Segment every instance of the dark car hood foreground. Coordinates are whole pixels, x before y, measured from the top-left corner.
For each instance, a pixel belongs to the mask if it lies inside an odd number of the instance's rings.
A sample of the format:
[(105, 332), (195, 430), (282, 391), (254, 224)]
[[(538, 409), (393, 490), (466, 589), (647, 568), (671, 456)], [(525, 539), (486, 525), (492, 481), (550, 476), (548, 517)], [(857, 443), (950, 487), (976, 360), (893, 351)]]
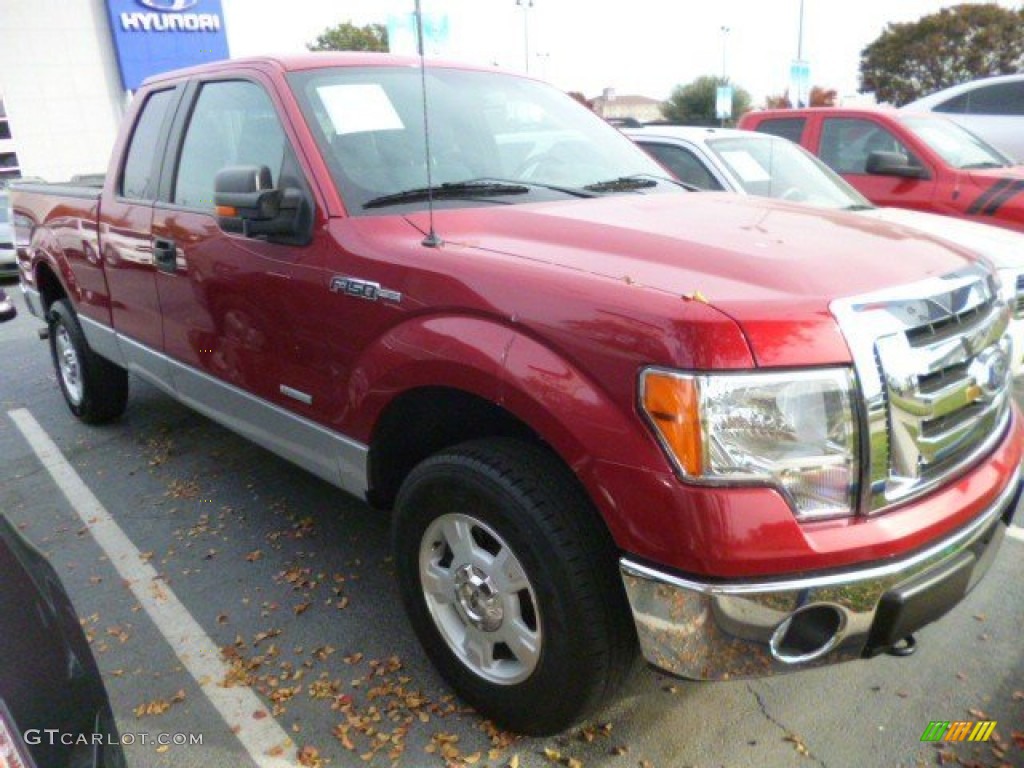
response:
[[(116, 741), (117, 733), (102, 680), (78, 619), (55, 572), (43, 556), (23, 539), (5, 518), (0, 514), (0, 645), (4, 653), (0, 666), (0, 698), (20, 735), (30, 730), (56, 729), (71, 740), (82, 735), (88, 738), (94, 733), (105, 733), (104, 741)], [(123, 767), (123, 754), (119, 746), (50, 743), (48, 738), (40, 737), (41, 743), (27, 746), (36, 765), (57, 768), (84, 766)]]
[[(704, 193), (689, 195), (637, 195), (530, 205), (516, 205), (436, 211), (434, 228), (445, 241), (558, 265), (681, 295), (699, 295), (742, 325), (759, 365), (789, 365), (792, 343), (779, 344), (787, 328), (803, 330), (788, 340), (813, 339), (815, 331), (837, 333), (828, 305), (836, 299), (948, 274), (964, 267), (972, 257), (950, 245), (898, 224), (878, 221), (844, 212), (830, 212), (777, 201), (723, 194)], [(408, 217), (419, 228), (427, 230), (426, 213)]]

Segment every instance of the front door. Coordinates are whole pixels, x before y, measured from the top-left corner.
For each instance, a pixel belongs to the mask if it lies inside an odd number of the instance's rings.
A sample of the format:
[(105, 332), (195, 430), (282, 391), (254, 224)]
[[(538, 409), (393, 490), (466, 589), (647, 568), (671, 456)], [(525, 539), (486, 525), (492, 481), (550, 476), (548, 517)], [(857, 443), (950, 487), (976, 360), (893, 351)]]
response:
[(331, 395), (327, 339), (316, 308), (326, 302), (329, 282), (322, 273), (327, 244), (318, 225), (309, 244), (291, 245), (224, 232), (218, 225), (214, 209), (214, 182), (217, 171), (228, 166), (266, 166), (272, 173), (274, 186), (311, 192), (281, 120), (265, 84), (251, 79), (203, 81), (195, 92), (166, 201), (156, 204), (153, 222), (154, 245), (160, 251), (157, 284), (164, 321), (164, 350), (173, 363), (172, 378), (180, 395), (208, 401), (204, 383), (214, 379), (310, 419), (323, 422)]
[(880, 206), (889, 206), (928, 211), (932, 209), (936, 185), (933, 172), (930, 178), (920, 179), (870, 174), (866, 172), (867, 159), (871, 152), (878, 151), (896, 152), (906, 157), (909, 165), (928, 170), (921, 160), (885, 126), (873, 119), (841, 117), (823, 119), (820, 136), (819, 157), (873, 203)]

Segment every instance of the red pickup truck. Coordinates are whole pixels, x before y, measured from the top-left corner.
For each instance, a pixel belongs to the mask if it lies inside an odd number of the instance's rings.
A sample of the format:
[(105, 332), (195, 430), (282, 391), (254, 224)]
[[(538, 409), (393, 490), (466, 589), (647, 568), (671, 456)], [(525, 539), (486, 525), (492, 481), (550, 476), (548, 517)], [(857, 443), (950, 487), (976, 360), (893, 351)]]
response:
[(877, 206), (906, 208), (960, 217), (1024, 232), (1024, 168), (944, 116), (874, 108), (810, 108), (793, 110), (768, 110), (746, 113), (738, 127), (777, 135), (798, 143), (816, 155)]
[(127, 407), (129, 372), (392, 515), (395, 564), (410, 620), (433, 662), (466, 700), (507, 727), (537, 734), (560, 730), (598, 705), (629, 674), (639, 645), (647, 661), (672, 674), (704, 680), (771, 674), (913, 648), (913, 633), (950, 610), (985, 573), (1020, 497), (1024, 427), (1010, 395), (1006, 307), (989, 266), (963, 251), (892, 224), (770, 200), (688, 192), (620, 133), (549, 85), (492, 70), (369, 54), (237, 60), (156, 77), (136, 95), (102, 189), (22, 185), (13, 191), (22, 286), (32, 313), (45, 320), (59, 385), (72, 412), (88, 424), (113, 420)]

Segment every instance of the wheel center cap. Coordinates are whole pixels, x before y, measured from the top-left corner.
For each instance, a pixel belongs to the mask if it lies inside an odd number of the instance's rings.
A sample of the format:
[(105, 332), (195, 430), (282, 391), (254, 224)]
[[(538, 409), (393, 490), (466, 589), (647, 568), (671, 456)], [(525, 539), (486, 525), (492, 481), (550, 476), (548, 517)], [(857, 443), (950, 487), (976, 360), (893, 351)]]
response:
[(501, 602), (501, 596), (486, 573), (474, 565), (466, 564), (457, 569), (455, 575), (455, 594), (457, 603), (466, 619), (480, 630), (490, 632), (496, 631), (501, 625), (503, 620), (503, 608)]

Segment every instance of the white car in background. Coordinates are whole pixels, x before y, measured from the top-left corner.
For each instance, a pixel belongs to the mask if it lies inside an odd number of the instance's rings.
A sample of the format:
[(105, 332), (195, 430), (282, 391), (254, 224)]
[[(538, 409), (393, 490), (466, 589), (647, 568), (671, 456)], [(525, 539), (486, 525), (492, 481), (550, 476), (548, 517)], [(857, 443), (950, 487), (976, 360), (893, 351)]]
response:
[(8, 195), (0, 192), (0, 279), (7, 277), (18, 277), (13, 228), (10, 219), (11, 214)]
[(940, 114), (959, 124), (1018, 162), (1024, 162), (1024, 73), (984, 78), (961, 84), (935, 92), (902, 107), (900, 111), (913, 112), (927, 111)]
[(1013, 341), (1014, 373), (1018, 376), (1024, 374), (1024, 233), (961, 219), (904, 209), (876, 207), (813, 155), (788, 140), (757, 132), (712, 128), (652, 125), (623, 131), (682, 182), (702, 190), (716, 190), (788, 200), (818, 207), (855, 212), (859, 215), (906, 227), (940, 238), (987, 258), (997, 270), (1002, 284), (1002, 295), (1014, 312), (1010, 330)]

